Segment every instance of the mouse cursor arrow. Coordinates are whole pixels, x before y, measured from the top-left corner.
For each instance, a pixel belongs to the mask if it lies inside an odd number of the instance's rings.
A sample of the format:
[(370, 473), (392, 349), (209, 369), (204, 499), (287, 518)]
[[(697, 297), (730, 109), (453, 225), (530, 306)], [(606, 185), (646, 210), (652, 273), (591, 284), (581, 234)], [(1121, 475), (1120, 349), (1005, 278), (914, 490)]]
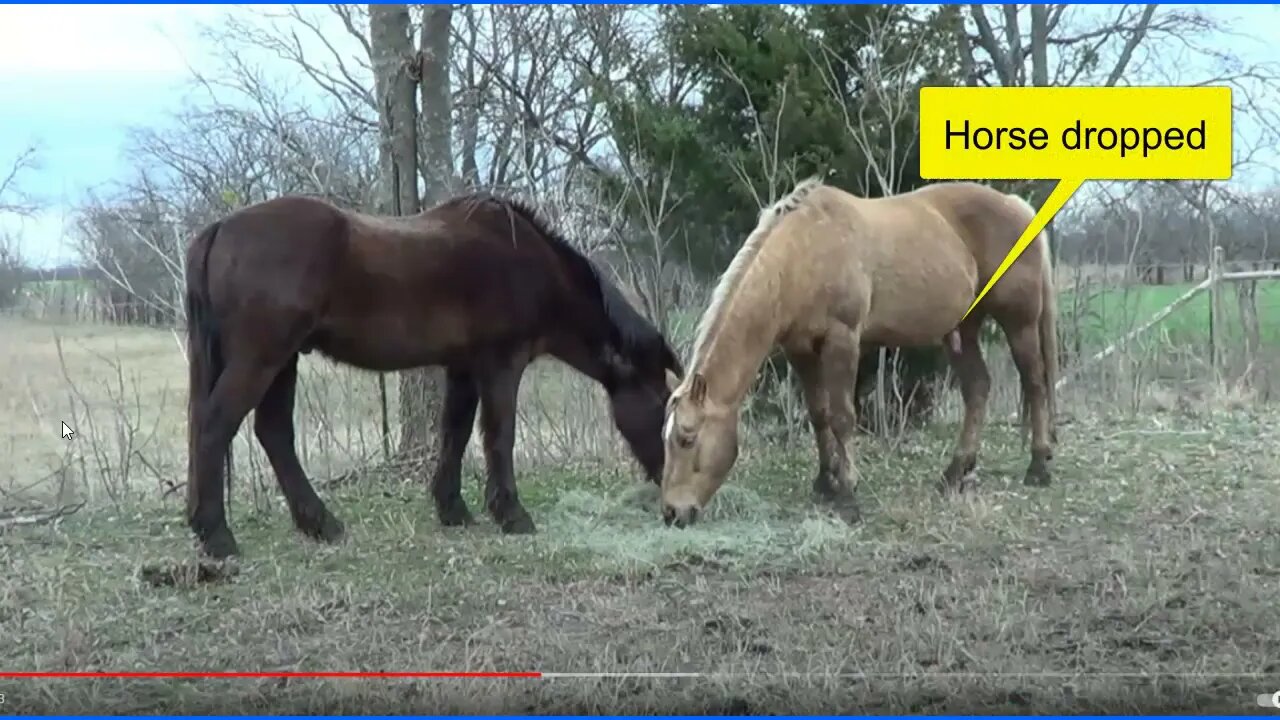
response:
[(61, 424), (61, 437), (64, 439), (70, 439), (74, 437), (75, 432), (64, 420)]

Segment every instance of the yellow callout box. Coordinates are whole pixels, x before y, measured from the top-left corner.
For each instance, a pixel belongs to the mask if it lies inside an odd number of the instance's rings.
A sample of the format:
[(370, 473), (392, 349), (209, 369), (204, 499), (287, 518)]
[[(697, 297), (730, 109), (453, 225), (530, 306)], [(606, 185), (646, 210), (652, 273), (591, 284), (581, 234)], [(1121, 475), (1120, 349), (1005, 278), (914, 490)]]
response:
[(920, 90), (920, 177), (927, 179), (1055, 179), (1059, 181), (1029, 226), (969, 308), (970, 312), (1085, 180), (1226, 180), (1232, 176), (1232, 93), (1230, 87), (925, 87)]

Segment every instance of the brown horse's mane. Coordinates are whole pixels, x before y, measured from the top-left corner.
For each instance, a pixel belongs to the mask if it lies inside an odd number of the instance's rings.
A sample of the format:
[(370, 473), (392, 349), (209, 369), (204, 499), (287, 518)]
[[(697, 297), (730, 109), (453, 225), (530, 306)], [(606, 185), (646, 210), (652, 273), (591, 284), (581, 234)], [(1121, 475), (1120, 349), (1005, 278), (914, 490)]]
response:
[(628, 355), (659, 352), (662, 361), (682, 374), (681, 364), (665, 338), (652, 322), (639, 313), (625, 297), (615, 283), (606, 277), (598, 265), (578, 249), (555, 227), (531, 205), (517, 198), (500, 196), (487, 191), (477, 191), (467, 195), (459, 196), (454, 200), (467, 204), (493, 202), (520, 216), (544, 239), (577, 280), (600, 305), (609, 327), (609, 344)]

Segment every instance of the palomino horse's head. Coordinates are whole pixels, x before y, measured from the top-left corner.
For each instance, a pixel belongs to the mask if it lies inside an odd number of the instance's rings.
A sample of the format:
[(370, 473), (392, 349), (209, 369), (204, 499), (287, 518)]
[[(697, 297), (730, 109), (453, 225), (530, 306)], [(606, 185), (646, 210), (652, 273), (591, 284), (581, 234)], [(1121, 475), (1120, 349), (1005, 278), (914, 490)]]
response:
[(658, 482), (664, 463), (664, 450), (661, 430), (664, 419), (666, 405), (672, 389), (678, 384), (683, 369), (674, 352), (661, 336), (657, 336), (651, 347), (625, 358), (616, 352), (606, 350), (606, 363), (610, 376), (606, 383), (614, 422), (650, 480)]
[(662, 513), (665, 523), (682, 527), (691, 524), (718, 490), (736, 460), (738, 449), (737, 424), (737, 410), (708, 398), (706, 378), (695, 371), (684, 386), (675, 390), (668, 401), (663, 437), (666, 453), (661, 486)]

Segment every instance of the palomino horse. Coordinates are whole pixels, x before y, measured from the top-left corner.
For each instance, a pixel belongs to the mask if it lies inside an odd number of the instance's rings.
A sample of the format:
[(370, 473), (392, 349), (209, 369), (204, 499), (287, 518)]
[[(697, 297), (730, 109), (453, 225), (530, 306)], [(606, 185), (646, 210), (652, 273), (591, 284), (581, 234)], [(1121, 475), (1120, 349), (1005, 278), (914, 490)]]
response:
[(1022, 382), (1024, 419), (1029, 412), (1032, 434), (1031, 461), (1024, 480), (1029, 485), (1047, 485), (1052, 449), (1053, 384), (1057, 373), (1056, 306), (1047, 246), (1042, 232), (962, 323), (964, 313), (1032, 219), (1036, 212), (1023, 200), (975, 183), (937, 183), (905, 194), (877, 199), (859, 198), (811, 178), (762, 213), (758, 223), (721, 278), (702, 318), (687, 373), (668, 401), (664, 433), (666, 456), (661, 486), (663, 519), (680, 527), (692, 522), (717, 491), (737, 458), (739, 410), (752, 381), (772, 347), (780, 344), (802, 383), (820, 460), (814, 490), (850, 521), (858, 517), (850, 443), (855, 432), (854, 393), (859, 354), (863, 344), (901, 347), (943, 344), (959, 380), (965, 407), (963, 426), (940, 487), (954, 489), (975, 466), (991, 381), (978, 343), (981, 323), (990, 315), (1004, 330)]
[(610, 281), (531, 210), (511, 200), (476, 194), (451, 199), (419, 214), (400, 218), (368, 216), (307, 197), (282, 197), (242, 209), (205, 228), (188, 248), (186, 277), (190, 364), (188, 522), (207, 554), (221, 558), (240, 552), (225, 517), (223, 475), (232, 438), (248, 413), (255, 409), (254, 432), (270, 461), (298, 529), (316, 539), (333, 542), (344, 535), (343, 525), (323, 504), (304, 473), (295, 450), (293, 414), (298, 355), (315, 350), (338, 362), (375, 371), (394, 371), (430, 365), (445, 366), (446, 384), (440, 427), (440, 452), (430, 485), (439, 518), (444, 525), (469, 524), (473, 519), (460, 493), (461, 463), (479, 405), (487, 468), (486, 507), (505, 533), (534, 533), (534, 524), (518, 499), (512, 465), (517, 396), (522, 373), (533, 360), (548, 353), (605, 386), (616, 425), (650, 478), (656, 483), (664, 460), (660, 428), (673, 377), (681, 374), (680, 362), (660, 332), (637, 312)]

